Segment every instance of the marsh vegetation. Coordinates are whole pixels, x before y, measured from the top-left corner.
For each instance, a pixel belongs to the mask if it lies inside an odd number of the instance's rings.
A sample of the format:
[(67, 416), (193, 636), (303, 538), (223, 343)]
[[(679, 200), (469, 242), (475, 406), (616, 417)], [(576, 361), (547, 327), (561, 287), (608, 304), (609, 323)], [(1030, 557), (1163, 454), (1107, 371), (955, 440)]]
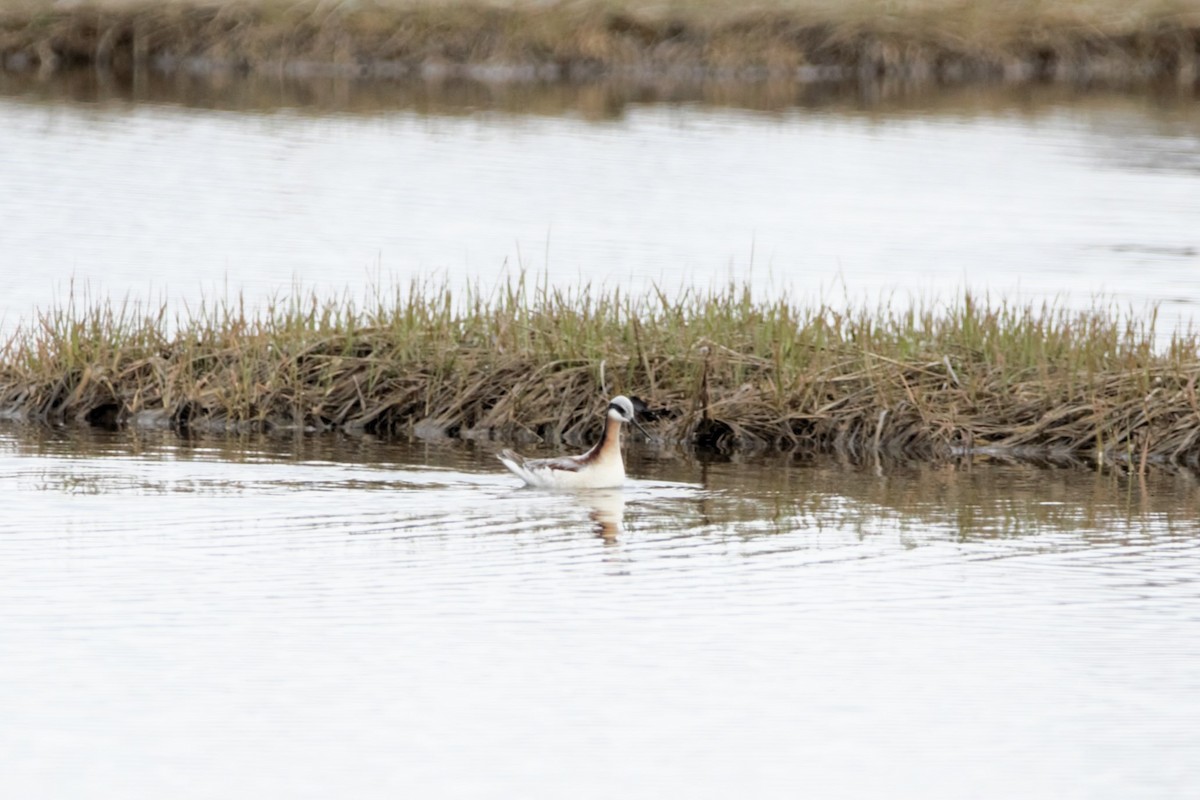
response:
[(7, 417), (45, 422), (208, 430), (368, 431), (386, 436), (578, 443), (595, 435), (603, 404), (612, 393), (635, 395), (645, 402), (644, 423), (662, 440), (724, 450), (778, 450), (930, 458), (970, 452), (1143, 464), (1157, 462), (1200, 464), (1200, 358), (1196, 334), (1179, 332), (1166, 341), (1155, 333), (1155, 319), (1100, 305), (1087, 312), (995, 302), (967, 294), (950, 303), (856, 309), (757, 299), (747, 284), (671, 297), (657, 291), (638, 296), (597, 289), (559, 290), (518, 278), (493, 291), (416, 284), (360, 302), (294, 294), (255, 314), (236, 302), (208, 303), (188, 316), (172, 317), (163, 309), (67, 303), (13, 334), (0, 355), (0, 408)]
[(758, 79), (771, 76), (806, 79), (899, 77), (914, 80), (1057, 80), (1121, 82), (1167, 79), (1195, 83), (1200, 52), (1200, 2), (1184, 0), (977, 3), (966, 0), (853, 0), (761, 0), (751, 5), (713, 0), (677, 0), (663, 5), (605, 0), (541, 3), (524, 0), (501, 4), (464, 0), (380, 0), (368, 3), (302, 3), (106, 0), (60, 6), (41, 0), (17, 0), (0, 13), (0, 67), (49, 71), (84, 66), (125, 74), (148, 66), (164, 70), (434, 77), (463, 73), (503, 80), (587, 79), (617, 73)]

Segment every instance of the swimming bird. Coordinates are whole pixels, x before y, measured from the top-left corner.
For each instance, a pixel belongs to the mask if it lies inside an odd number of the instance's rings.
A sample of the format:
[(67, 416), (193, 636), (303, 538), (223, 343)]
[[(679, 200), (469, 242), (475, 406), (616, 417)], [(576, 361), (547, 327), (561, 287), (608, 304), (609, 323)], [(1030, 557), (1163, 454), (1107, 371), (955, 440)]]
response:
[(497, 455), (504, 466), (529, 485), (544, 488), (578, 489), (609, 488), (619, 486), (624, 482), (625, 472), (621, 449), (621, 425), (630, 422), (649, 437), (648, 432), (636, 421), (634, 404), (626, 396), (615, 396), (607, 406), (605, 427), (600, 439), (592, 448), (582, 455), (535, 459), (527, 459), (507, 448)]

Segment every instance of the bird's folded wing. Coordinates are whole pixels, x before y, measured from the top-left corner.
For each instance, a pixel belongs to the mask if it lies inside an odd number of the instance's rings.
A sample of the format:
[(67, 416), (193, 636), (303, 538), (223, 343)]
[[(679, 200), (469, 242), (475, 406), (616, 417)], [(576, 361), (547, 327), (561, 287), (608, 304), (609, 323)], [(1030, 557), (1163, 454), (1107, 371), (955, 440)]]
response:
[(529, 469), (539, 469), (537, 468), (575, 472), (580, 471), (584, 464), (581, 461), (572, 457), (558, 457), (554, 458), (539, 459), (525, 462), (524, 466)]

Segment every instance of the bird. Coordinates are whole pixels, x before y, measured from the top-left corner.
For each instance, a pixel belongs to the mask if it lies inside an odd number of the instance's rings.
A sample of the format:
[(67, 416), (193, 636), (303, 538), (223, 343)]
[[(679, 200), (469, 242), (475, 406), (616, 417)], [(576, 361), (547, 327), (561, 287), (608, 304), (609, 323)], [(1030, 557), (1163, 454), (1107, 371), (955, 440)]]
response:
[(625, 480), (625, 472), (621, 449), (621, 426), (628, 421), (646, 435), (651, 436), (636, 420), (633, 401), (620, 394), (609, 402), (606, 411), (605, 427), (599, 441), (590, 449), (581, 455), (534, 459), (528, 459), (507, 448), (497, 455), (506, 468), (530, 486), (555, 489), (590, 489), (619, 487)]

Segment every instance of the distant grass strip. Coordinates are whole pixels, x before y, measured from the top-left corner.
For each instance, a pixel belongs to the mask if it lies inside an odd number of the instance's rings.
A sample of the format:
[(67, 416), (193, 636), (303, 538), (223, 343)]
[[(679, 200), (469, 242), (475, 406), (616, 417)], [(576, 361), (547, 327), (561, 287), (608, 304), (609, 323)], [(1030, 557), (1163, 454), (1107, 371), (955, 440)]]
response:
[(1166, 347), (1155, 348), (1154, 315), (1140, 321), (1101, 307), (1082, 314), (1056, 307), (982, 303), (969, 293), (946, 306), (849, 310), (755, 300), (748, 286), (731, 285), (721, 291), (636, 296), (588, 288), (562, 292), (516, 279), (492, 292), (414, 284), (361, 303), (295, 295), (278, 301), (256, 315), (233, 303), (211, 304), (177, 321), (127, 305), (75, 310), (69, 303), (15, 334), (0, 351), (0, 415), (46, 423), (79, 422), (105, 426), (170, 426), (180, 430), (253, 430), (366, 431), (382, 435), (579, 443), (596, 434), (606, 399), (617, 392), (639, 396), (649, 405), (646, 423), (662, 440), (724, 450), (773, 449), (924, 458), (964, 452), (1136, 462), (1200, 463), (1199, 343), (1195, 334), (1177, 334)]
[(463, 74), (499, 79), (585, 79), (633, 72), (645, 76), (813, 79), (898, 77), (918, 81), (1008, 80), (1137, 81), (1164, 79), (1195, 83), (1200, 55), (1200, 0), (1009, 0), (1005, 3), (964, 0), (677, 0), (665, 3), (604, 0), (486, 2), (482, 0), (376, 0), (372, 2), (329, 2), (325, 0), (98, 0), (71, 4), (40, 0), (8, 0), (0, 10), (0, 68), (54, 70), (81, 66), (124, 74), (148, 67), (169, 70), (430, 77)]

